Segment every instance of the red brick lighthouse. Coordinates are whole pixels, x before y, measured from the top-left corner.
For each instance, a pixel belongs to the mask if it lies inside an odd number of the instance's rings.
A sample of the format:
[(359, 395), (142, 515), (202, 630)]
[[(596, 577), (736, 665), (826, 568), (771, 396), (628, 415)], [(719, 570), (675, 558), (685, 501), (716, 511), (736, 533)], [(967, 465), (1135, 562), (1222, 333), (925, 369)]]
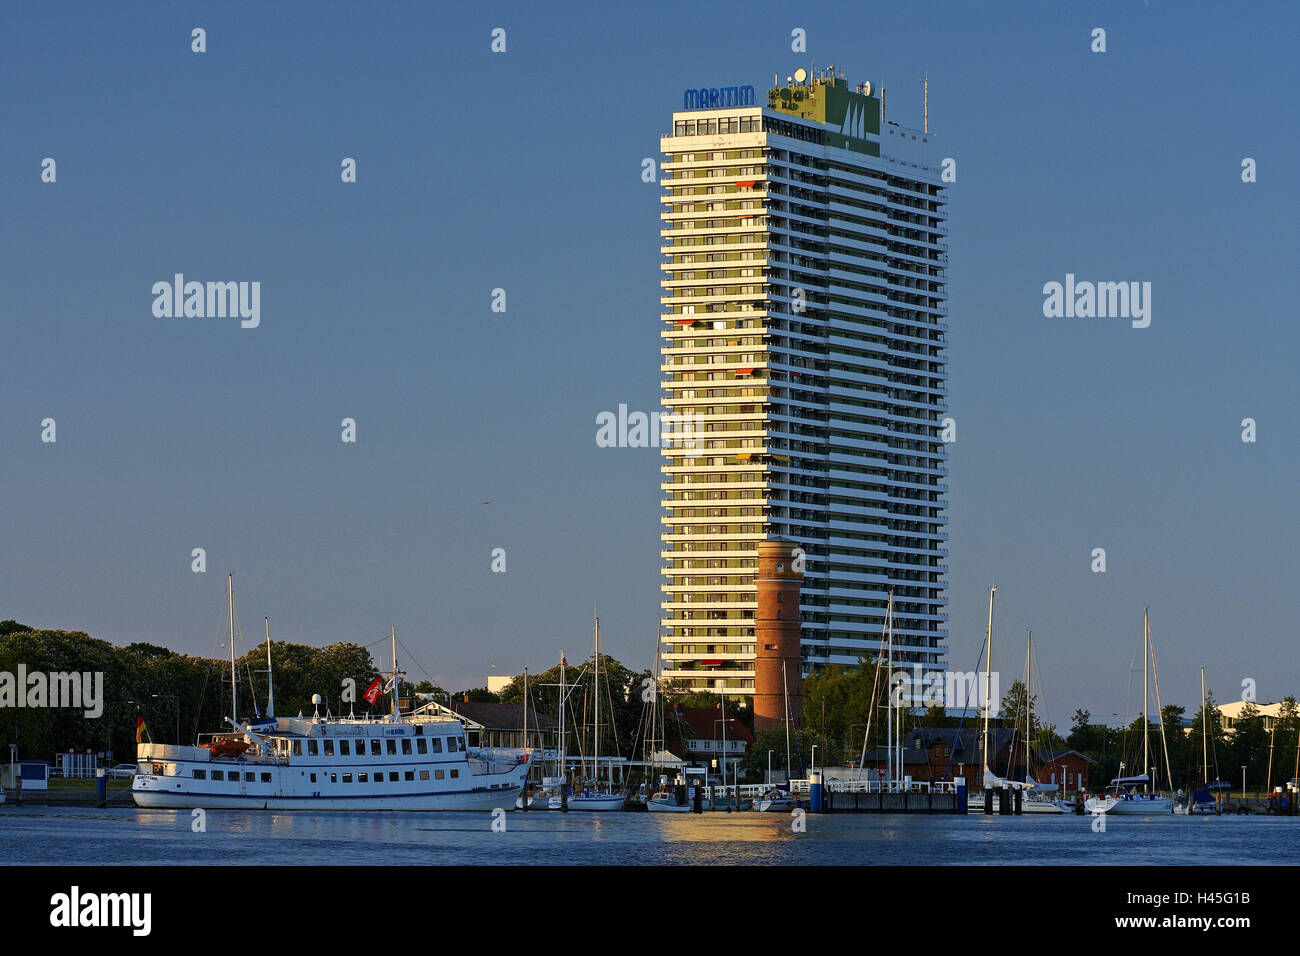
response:
[(794, 570), (794, 564), (801, 556), (792, 542), (771, 538), (757, 544), (758, 566), (756, 583), (754, 732), (784, 727), (787, 691), (789, 696), (789, 714), (793, 728), (802, 727), (801, 655), (800, 650), (800, 593), (802, 570)]

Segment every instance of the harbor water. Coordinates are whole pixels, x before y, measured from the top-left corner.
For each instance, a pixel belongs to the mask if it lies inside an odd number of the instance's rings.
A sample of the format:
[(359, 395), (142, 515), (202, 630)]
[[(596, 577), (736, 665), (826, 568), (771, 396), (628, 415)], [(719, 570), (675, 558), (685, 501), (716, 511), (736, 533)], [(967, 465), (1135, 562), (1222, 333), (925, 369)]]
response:
[(1104, 831), (1092, 816), (994, 816), (839, 814), (802, 816), (753, 812), (689, 814), (517, 812), (501, 813), (287, 813), (210, 810), (199, 833), (190, 811), (6, 806), (0, 810), (0, 862), (22, 865), (521, 865), (691, 865), (724, 864), (787, 865), (1221, 865), (1294, 864), (1300, 857), (1300, 817), (1173, 816), (1106, 818)]

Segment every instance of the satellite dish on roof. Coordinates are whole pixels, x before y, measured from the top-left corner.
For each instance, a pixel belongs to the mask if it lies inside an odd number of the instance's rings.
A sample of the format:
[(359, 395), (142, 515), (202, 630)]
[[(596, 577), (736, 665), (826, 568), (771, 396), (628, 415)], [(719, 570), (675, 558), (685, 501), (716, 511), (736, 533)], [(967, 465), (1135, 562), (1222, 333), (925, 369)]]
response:
[(801, 84), (807, 79), (808, 73), (802, 68), (798, 68), (794, 74), (794, 80)]

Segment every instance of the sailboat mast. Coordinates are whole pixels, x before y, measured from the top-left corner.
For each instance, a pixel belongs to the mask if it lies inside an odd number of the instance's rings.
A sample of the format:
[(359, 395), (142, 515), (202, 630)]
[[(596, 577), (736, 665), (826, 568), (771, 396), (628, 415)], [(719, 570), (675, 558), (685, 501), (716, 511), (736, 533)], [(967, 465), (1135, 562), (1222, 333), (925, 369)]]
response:
[[(787, 748), (786, 774), (788, 787), (791, 778), (792, 762), (790, 726), (790, 716), (788, 686), (786, 670), (786, 662), (782, 660), (782, 673), (785, 708), (785, 732)], [(1297, 746), (1300, 755), (1300, 740)]]
[(726, 773), (726, 725), (725, 702), (725, 680), (722, 688), (721, 686), (720, 705), (722, 738), (722, 753), (719, 767), (722, 779), (722, 784), (725, 788), (727, 782)]
[(594, 632), (595, 660), (593, 679), (593, 695), (595, 699), (594, 714), (594, 734), (595, 738), (594, 753), (594, 776), (599, 782), (600, 776), (599, 756), (600, 742), (600, 723), (599, 719), (600, 711), (599, 686), (599, 618), (594, 616)]
[(231, 673), (232, 685), (232, 708), (231, 715), (232, 719), (238, 719), (236, 682), (237, 674), (235, 659), (234, 628), (233, 583), (233, 572), (228, 572), (228, 579), (229, 640), (230, 644)]
[(562, 787), (565, 782), (566, 773), (565, 760), (565, 723), (564, 716), (566, 659), (562, 650), (560, 670), (559, 699), (559, 735), (558, 739), (559, 751), (558, 757), (559, 763), (559, 775), (562, 779)]
[(267, 717), (274, 717), (274, 700), (273, 687), (272, 664), (271, 641), (269, 633), (269, 616), (264, 617), (267, 647), (268, 677), (268, 692)]
[(1144, 708), (1143, 712), (1144, 768), (1144, 774), (1148, 776), (1148, 783), (1143, 785), (1149, 788), (1149, 720), (1148, 713), (1149, 709), (1148, 688), (1148, 669), (1150, 654), (1148, 609), (1144, 609)]
[(889, 591), (885, 621), (887, 643), (887, 652), (886, 656), (887, 664), (887, 737), (888, 745), (887, 768), (887, 776), (892, 792), (895, 773), (894, 763), (895, 749), (895, 742), (893, 722), (893, 712), (894, 706), (893, 693), (892, 638), (892, 591)]
[(1202, 733), (1203, 755), (1203, 782), (1208, 785), (1208, 760), (1207, 737), (1207, 713), (1205, 687), (1205, 669), (1202, 665), (1201, 673), (1202, 709), (1201, 713)]
[(1032, 629), (1028, 629), (1025, 693), (1026, 723), (1025, 748), (1026, 753), (1025, 776), (1025, 783), (1029, 781), (1031, 720), (1032, 716), (1031, 704), (1032, 698), (1030, 691), (1032, 680), (1031, 662), (1032, 658)]
[(997, 587), (990, 587), (989, 597), (988, 618), (986, 634), (986, 662), (985, 685), (983, 704), (984, 711), (983, 730), (983, 751), (985, 772), (989, 772), (989, 725), (991, 706), (991, 659), (993, 639), (993, 619), (994, 597)]

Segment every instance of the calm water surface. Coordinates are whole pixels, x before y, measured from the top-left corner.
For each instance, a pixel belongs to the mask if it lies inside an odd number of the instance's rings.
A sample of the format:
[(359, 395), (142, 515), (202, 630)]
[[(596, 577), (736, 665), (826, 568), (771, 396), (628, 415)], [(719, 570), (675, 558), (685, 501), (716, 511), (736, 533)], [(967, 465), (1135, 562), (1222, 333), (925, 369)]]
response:
[(488, 813), (284, 813), (210, 810), (206, 833), (193, 833), (189, 811), (18, 807), (0, 807), (0, 862), (12, 864), (355, 865), (359, 863), (479, 865), (558, 864), (564, 865), (727, 864), (796, 865), (963, 864), (1207, 865), (1290, 864), (1300, 859), (1300, 817), (1108, 817), (1105, 833), (1092, 831), (1092, 817), (1062, 816), (982, 817), (878, 815), (807, 815), (805, 833), (792, 832), (789, 816), (748, 812), (669, 815), (640, 813), (512, 812), (504, 816), (506, 832), (492, 832)]

